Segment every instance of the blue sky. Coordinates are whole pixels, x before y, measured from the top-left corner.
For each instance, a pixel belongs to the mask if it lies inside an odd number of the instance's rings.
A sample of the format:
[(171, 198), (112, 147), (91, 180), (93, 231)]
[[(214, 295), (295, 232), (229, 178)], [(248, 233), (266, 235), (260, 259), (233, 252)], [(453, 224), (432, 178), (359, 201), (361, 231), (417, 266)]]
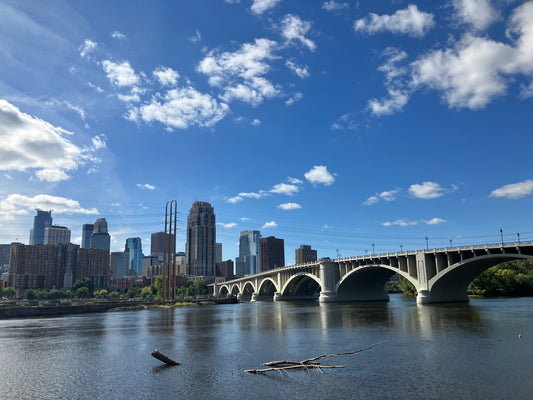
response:
[(217, 216), (217, 241), (222, 242), (224, 260), (237, 257), (239, 231), (253, 229), (285, 239), (286, 262), (294, 263), (294, 249), (305, 243), (318, 250), (319, 257), (364, 254), (364, 250), (379, 252), (426, 248), (426, 236), (430, 247), (499, 242), (501, 227), (506, 241), (533, 239), (532, 210), (533, 1), (453, 0), (446, 2), (363, 1), (219, 0), (157, 2), (141, 1), (39, 2), (7, 0), (0, 6), (0, 242), (27, 241), (36, 207), (53, 210), (54, 223), (70, 227), (74, 242), (80, 243), (81, 225), (106, 217), (114, 251), (123, 250), (125, 238), (141, 236), (145, 254), (149, 253), (150, 233), (162, 230), (166, 200), (177, 199), (179, 212), (178, 250), (184, 250), (186, 217), (194, 200), (210, 201)]

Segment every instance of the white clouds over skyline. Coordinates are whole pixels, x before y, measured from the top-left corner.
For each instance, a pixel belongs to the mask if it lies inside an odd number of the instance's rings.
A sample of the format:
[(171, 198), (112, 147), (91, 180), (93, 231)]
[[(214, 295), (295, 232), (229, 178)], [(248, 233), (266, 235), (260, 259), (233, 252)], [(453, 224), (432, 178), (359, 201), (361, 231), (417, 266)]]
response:
[(316, 48), (316, 44), (311, 40), (306, 37), (311, 27), (311, 23), (307, 21), (303, 21), (296, 15), (289, 14), (284, 17), (281, 23), (281, 34), (285, 39), (287, 43), (291, 43), (295, 41), (299, 42), (303, 45), (307, 47), (310, 51), (314, 51)]
[(292, 210), (301, 209), (302, 207), (300, 204), (291, 202), (289, 203), (284, 203), (277, 206), (277, 207), (282, 209), (285, 210)]
[(276, 6), (275, 5), (281, 1), (282, 0), (253, 0), (253, 3), (250, 9), (255, 14), (260, 15), (272, 8)]
[(433, 199), (441, 197), (445, 193), (445, 189), (437, 183), (429, 181), (426, 181), (421, 184), (414, 184), (410, 186), (408, 190), (410, 194), (414, 197), (422, 199)]
[(271, 221), (266, 223), (260, 228), (262, 229), (266, 229), (278, 227), (278, 225), (275, 221)]
[(306, 179), (313, 184), (322, 184), (326, 186), (332, 185), (335, 180), (334, 174), (328, 173), (327, 167), (323, 165), (318, 165), (320, 166), (315, 166), (310, 170), (304, 174)]
[(513, 199), (518, 199), (530, 195), (533, 191), (533, 180), (524, 180), (526, 181), (505, 185), (492, 191), (490, 197), (504, 198)]
[(30, 210), (39, 209), (48, 210), (52, 210), (56, 213), (79, 214), (96, 215), (98, 214), (98, 210), (94, 208), (90, 209), (86, 209), (80, 206), (79, 202), (74, 200), (62, 197), (48, 195), (42, 194), (31, 197), (18, 194), (10, 194), (4, 199), (0, 201), (0, 216), (9, 218), (10, 219), (17, 215), (28, 215)]
[(421, 224), (431, 225), (435, 225), (447, 222), (446, 220), (439, 218), (435, 217), (428, 220), (421, 220), (411, 221), (405, 218), (399, 219), (392, 221), (388, 221), (381, 224), (381, 225), (386, 227), (395, 226), (405, 227), (410, 226), (415, 226)]
[(491, 0), (453, 0), (453, 6), (456, 11), (456, 17), (462, 21), (463, 23), (470, 24), (477, 30), (482, 30), (486, 28), (496, 21), (499, 17), (498, 11), (494, 9), (491, 3)]

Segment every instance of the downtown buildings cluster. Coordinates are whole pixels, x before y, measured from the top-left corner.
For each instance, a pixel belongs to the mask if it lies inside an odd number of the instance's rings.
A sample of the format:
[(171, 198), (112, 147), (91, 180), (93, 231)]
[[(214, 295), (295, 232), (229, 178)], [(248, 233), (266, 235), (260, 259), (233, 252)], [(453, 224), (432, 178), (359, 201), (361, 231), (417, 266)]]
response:
[[(166, 241), (176, 239), (165, 232), (151, 233), (151, 250), (149, 255), (143, 255), (141, 237), (127, 238), (122, 252), (111, 252), (111, 239), (106, 218), (98, 218), (94, 224), (84, 224), (82, 228), (81, 245), (71, 243), (71, 232), (69, 228), (52, 224), (52, 211), (38, 210), (29, 237), (29, 244), (15, 243), (0, 245), (0, 266), (3, 270), (1, 287), (11, 286), (20, 292), (30, 289), (70, 289), (77, 279), (90, 278), (97, 289), (113, 287), (120, 289), (132, 287), (133, 283), (140, 280), (146, 285), (152, 283), (156, 276), (161, 275)], [(262, 237), (259, 230), (248, 230), (240, 232), (239, 245), (239, 255), (236, 259), (223, 261), (222, 244), (216, 242), (216, 215), (210, 203), (198, 201), (192, 205), (188, 215), (185, 252), (176, 252), (176, 281), (178, 286), (182, 286), (189, 280), (205, 279), (209, 282), (220, 281), (257, 273), (285, 266), (285, 253), (284, 240), (273, 236)], [(317, 252), (308, 245), (302, 245), (294, 251), (296, 264), (317, 261)]]

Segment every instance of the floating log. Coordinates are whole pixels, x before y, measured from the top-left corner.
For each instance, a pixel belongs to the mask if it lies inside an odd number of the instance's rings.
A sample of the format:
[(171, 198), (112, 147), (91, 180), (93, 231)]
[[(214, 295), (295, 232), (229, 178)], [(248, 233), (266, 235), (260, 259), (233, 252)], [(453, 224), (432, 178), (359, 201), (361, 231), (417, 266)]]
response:
[(155, 349), (151, 354), (153, 357), (159, 360), (168, 365), (181, 365), (181, 363), (169, 357)]

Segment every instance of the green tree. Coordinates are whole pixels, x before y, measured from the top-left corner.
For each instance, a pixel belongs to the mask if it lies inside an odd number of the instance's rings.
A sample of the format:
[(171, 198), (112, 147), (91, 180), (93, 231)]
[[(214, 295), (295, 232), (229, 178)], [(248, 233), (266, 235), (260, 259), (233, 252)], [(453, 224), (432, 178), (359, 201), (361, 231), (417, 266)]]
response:
[(1, 296), (4, 297), (11, 298), (15, 296), (16, 294), (16, 292), (14, 288), (8, 286), (2, 290)]
[(415, 288), (409, 280), (400, 275), (399, 276), (399, 286), (404, 295), (410, 297), (415, 297), (417, 293)]
[(76, 289), (74, 297), (77, 298), (88, 298), (90, 295), (89, 289), (85, 286), (83, 286)]
[(100, 299), (101, 298), (107, 298), (108, 294), (108, 291), (105, 289), (103, 289), (94, 293), (95, 297)]
[(30, 289), (25, 292), (24, 297), (29, 300), (34, 300), (36, 297), (35, 291), (32, 289)]
[(92, 294), (94, 290), (94, 285), (92, 281), (89, 277), (84, 277), (86, 278), (79, 279), (74, 283), (72, 288), (75, 292), (78, 289), (83, 287), (87, 287), (89, 294)]
[(153, 295), (152, 291), (152, 287), (150, 286), (146, 286), (148, 287), (144, 287), (141, 291), (141, 297), (144, 298), (151, 297)]

